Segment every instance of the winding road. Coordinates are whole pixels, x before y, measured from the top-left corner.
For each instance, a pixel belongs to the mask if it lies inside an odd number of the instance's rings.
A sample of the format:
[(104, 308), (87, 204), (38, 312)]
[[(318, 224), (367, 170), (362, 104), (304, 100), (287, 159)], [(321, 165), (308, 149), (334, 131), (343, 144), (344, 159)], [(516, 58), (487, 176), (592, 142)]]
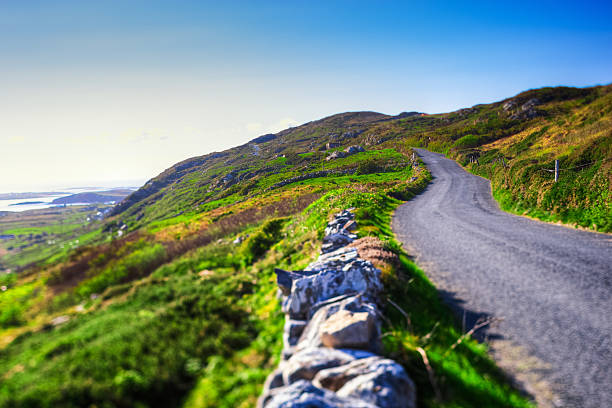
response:
[(612, 407), (612, 235), (595, 233), (537, 221), (503, 212), (492, 197), (489, 181), (466, 172), (455, 162), (435, 153), (417, 148), (419, 154), (435, 179), (422, 194), (399, 207), (394, 215), (393, 228), (397, 236), (439, 289), (441, 294), (464, 317), (466, 330), (481, 316), (504, 318), (489, 334), (499, 335), (549, 367), (541, 374), (554, 390), (556, 402), (549, 401), (551, 406), (576, 407)]

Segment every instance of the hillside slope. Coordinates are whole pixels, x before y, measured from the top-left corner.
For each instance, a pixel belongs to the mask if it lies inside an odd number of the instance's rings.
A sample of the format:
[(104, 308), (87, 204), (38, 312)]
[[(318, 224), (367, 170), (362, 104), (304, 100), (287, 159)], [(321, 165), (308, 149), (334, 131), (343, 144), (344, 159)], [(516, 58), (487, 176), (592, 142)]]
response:
[[(612, 85), (603, 87), (583, 88), (546, 88), (528, 91), (500, 102), (480, 105), (445, 114), (427, 115), (414, 112), (401, 114), (394, 117), (371, 112), (355, 112), (336, 115), (277, 133), (259, 137), (246, 144), (221, 153), (215, 153), (186, 160), (170, 168), (149, 182), (117, 207), (113, 212), (134, 227), (187, 212), (199, 212), (229, 202), (245, 199), (262, 190), (273, 189), (288, 178), (325, 171), (337, 174), (356, 169), (356, 162), (324, 161), (330, 153), (353, 144), (377, 149), (399, 145), (421, 147), (450, 154), (471, 170), (492, 180), (495, 194), (505, 208), (574, 223), (601, 231), (612, 230), (610, 203), (610, 174), (612, 154)], [(554, 184), (550, 173), (542, 170), (554, 168), (554, 159), (559, 159), (562, 170), (560, 183)]]
[[(355, 207), (360, 237), (377, 236), (397, 261), (383, 267), (389, 297), (402, 312), (389, 302), (385, 353), (404, 365), (417, 384), (420, 406), (528, 406), (486, 355), (486, 347), (467, 339), (450, 350), (461, 334), (447, 308), (440, 304), (435, 289), (395, 242), (389, 226), (392, 209), (423, 189), (431, 176), (411, 152), (410, 146), (425, 146), (433, 150), (446, 151), (468, 164), (470, 155), (479, 157), (480, 165), (466, 164), (474, 171), (492, 177), (496, 192), (531, 209), (563, 215), (570, 209), (580, 224), (603, 230), (609, 229), (610, 208), (609, 191), (611, 86), (582, 89), (554, 88), (530, 91), (508, 100), (434, 116), (414, 112), (391, 116), (370, 112), (347, 112), (257, 138), (233, 149), (188, 159), (162, 172), (114, 208), (111, 216), (101, 221), (93, 220), (82, 237), (70, 239), (75, 245), (52, 252), (43, 260), (0, 278), (0, 347), (0, 406), (181, 406), (252, 406), (267, 373), (277, 364), (281, 345), (282, 321), (273, 278), (273, 268), (300, 269), (315, 258), (328, 217), (344, 208)], [(547, 168), (555, 157), (562, 154), (562, 166), (578, 163), (583, 166), (577, 174), (582, 186), (571, 184), (572, 198), (568, 205), (553, 193), (561, 186), (543, 182), (525, 169)], [(439, 382), (431, 383), (417, 348), (425, 349)], [(566, 139), (550, 139), (551, 150), (535, 150), (556, 129), (566, 129)], [(508, 167), (498, 170), (497, 152), (503, 152)], [(520, 141), (527, 136), (526, 149), (512, 150)]]

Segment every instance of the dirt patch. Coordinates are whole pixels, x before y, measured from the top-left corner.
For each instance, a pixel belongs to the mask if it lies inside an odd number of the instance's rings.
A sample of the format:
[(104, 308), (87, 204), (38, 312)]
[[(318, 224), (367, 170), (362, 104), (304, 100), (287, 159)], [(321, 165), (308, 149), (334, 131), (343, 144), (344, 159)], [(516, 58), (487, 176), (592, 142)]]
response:
[(398, 265), (399, 259), (397, 255), (385, 249), (384, 244), (381, 240), (375, 237), (365, 237), (357, 240), (348, 245), (347, 247), (356, 248), (361, 258), (369, 261), (377, 267), (382, 269), (386, 265)]

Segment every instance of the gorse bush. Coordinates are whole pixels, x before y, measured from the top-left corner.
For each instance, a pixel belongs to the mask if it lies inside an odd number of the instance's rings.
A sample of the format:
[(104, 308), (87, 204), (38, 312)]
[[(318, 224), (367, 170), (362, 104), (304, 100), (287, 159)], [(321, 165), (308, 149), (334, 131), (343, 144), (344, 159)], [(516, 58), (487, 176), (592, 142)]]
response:
[(287, 220), (286, 218), (279, 218), (266, 221), (261, 229), (249, 237), (245, 242), (245, 250), (247, 258), (250, 262), (259, 258), (269, 250), (271, 245), (273, 245), (281, 239), (281, 233), (283, 225)]

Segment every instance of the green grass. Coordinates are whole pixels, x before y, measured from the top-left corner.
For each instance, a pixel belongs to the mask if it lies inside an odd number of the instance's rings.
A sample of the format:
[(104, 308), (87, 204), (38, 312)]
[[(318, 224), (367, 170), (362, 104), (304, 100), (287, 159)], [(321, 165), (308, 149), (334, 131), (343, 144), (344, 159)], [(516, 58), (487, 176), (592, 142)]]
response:
[[(106, 222), (73, 229), (83, 215), (72, 209), (54, 219), (0, 221), (2, 228), (19, 234), (12, 244), (23, 245), (2, 258), (3, 267), (25, 266), (21, 274), (0, 275), (0, 282), (10, 287), (0, 294), (0, 406), (118, 406), (253, 407), (266, 375), (278, 365), (283, 323), (272, 268), (301, 269), (316, 257), (326, 224), (333, 213), (355, 206), (360, 235), (377, 235), (400, 259), (400, 263), (383, 271), (388, 297), (409, 313), (410, 325), (394, 307), (386, 307), (385, 354), (402, 363), (418, 385), (419, 407), (525, 407), (530, 403), (515, 391), (487, 355), (486, 346), (469, 339), (449, 351), (461, 334), (449, 309), (441, 303), (437, 291), (397, 243), (390, 228), (390, 214), (402, 200), (409, 199), (425, 187), (430, 177), (422, 166), (412, 167), (410, 145), (448, 152), (467, 166), (467, 157), (460, 149), (476, 147), (481, 165), (467, 168), (492, 180), (494, 194), (504, 209), (602, 230), (610, 230), (609, 162), (611, 145), (608, 135), (612, 112), (609, 87), (576, 92), (565, 89), (536, 90), (514, 97), (519, 106), (538, 94), (540, 116), (527, 120), (512, 119), (500, 104), (479, 105), (465, 111), (384, 121), (369, 114), (340, 115), (292, 129), (277, 140), (261, 144), (261, 156), (253, 156), (251, 146), (240, 146), (218, 155), (189, 159), (159, 175), (148, 186), (147, 195), (131, 201)], [(349, 133), (341, 148), (357, 143), (368, 147), (368, 151), (328, 162), (323, 148), (333, 134), (338, 137)], [(417, 348), (422, 346), (431, 361), (442, 398), (436, 398)], [(544, 171), (558, 157), (564, 169), (580, 166), (580, 171), (565, 171), (556, 185)], [(323, 170), (335, 173), (271, 188), (286, 179)], [(51, 233), (58, 242), (49, 246), (33, 236)], [(67, 315), (71, 320), (55, 328), (52, 319)], [(125, 222), (129, 227), (121, 238), (116, 231)], [(238, 246), (231, 243), (236, 236), (249, 237)], [(509, 165), (505, 167), (495, 160), (503, 156)], [(224, 178), (231, 171), (235, 178)]]
[[(389, 227), (390, 213), (400, 202), (396, 197), (409, 198), (427, 185), (428, 173), (421, 171), (416, 182), (404, 183), (413, 173), (409, 166), (398, 171), (308, 180), (311, 184), (284, 187), (277, 193), (312, 190), (311, 185), (328, 192), (301, 212), (278, 219), (273, 212), (257, 224), (244, 226), (241, 233), (251, 235), (239, 246), (231, 244), (234, 235), (225, 236), (221, 242), (207, 244), (166, 261), (169, 252), (148, 238), (124, 243), (112, 252), (103, 252), (88, 261), (91, 276), (47, 305), (39, 298), (33, 298), (34, 288), (11, 280), (12, 289), (0, 295), (13, 304), (16, 297), (30, 299), (48, 314), (38, 314), (37, 323), (19, 327), (19, 337), (0, 351), (0, 371), (5, 373), (0, 386), (0, 406), (127, 406), (246, 407), (254, 405), (266, 376), (278, 363), (282, 342), (283, 317), (277, 297), (273, 268), (301, 269), (316, 256), (325, 226), (332, 213), (355, 206), (361, 233), (378, 235), (395, 251), (401, 253)], [(525, 406), (524, 400), (517, 396), (487, 357), (483, 347), (470, 340), (443, 359), (443, 351), (460, 335), (447, 308), (441, 305), (434, 288), (418, 270), (404, 258), (402, 267), (386, 277), (390, 297), (412, 312), (413, 327), (408, 330), (392, 308), (386, 311), (393, 324), (385, 329), (394, 335), (386, 337), (386, 353), (404, 364), (419, 386), (419, 403), (424, 406)], [(439, 331), (427, 346), (446, 399), (440, 404), (434, 400), (421, 364), (414, 354), (414, 346), (438, 322)], [(196, 214), (151, 229), (158, 235), (168, 228), (184, 231), (200, 216)], [(48, 321), (59, 314), (71, 317), (67, 323), (54, 328)], [(214, 222), (244, 217), (234, 208)], [(166, 263), (149, 271), (162, 258)], [(93, 292), (99, 295), (94, 301), (88, 298)], [(33, 313), (26, 308), (21, 313)]]

